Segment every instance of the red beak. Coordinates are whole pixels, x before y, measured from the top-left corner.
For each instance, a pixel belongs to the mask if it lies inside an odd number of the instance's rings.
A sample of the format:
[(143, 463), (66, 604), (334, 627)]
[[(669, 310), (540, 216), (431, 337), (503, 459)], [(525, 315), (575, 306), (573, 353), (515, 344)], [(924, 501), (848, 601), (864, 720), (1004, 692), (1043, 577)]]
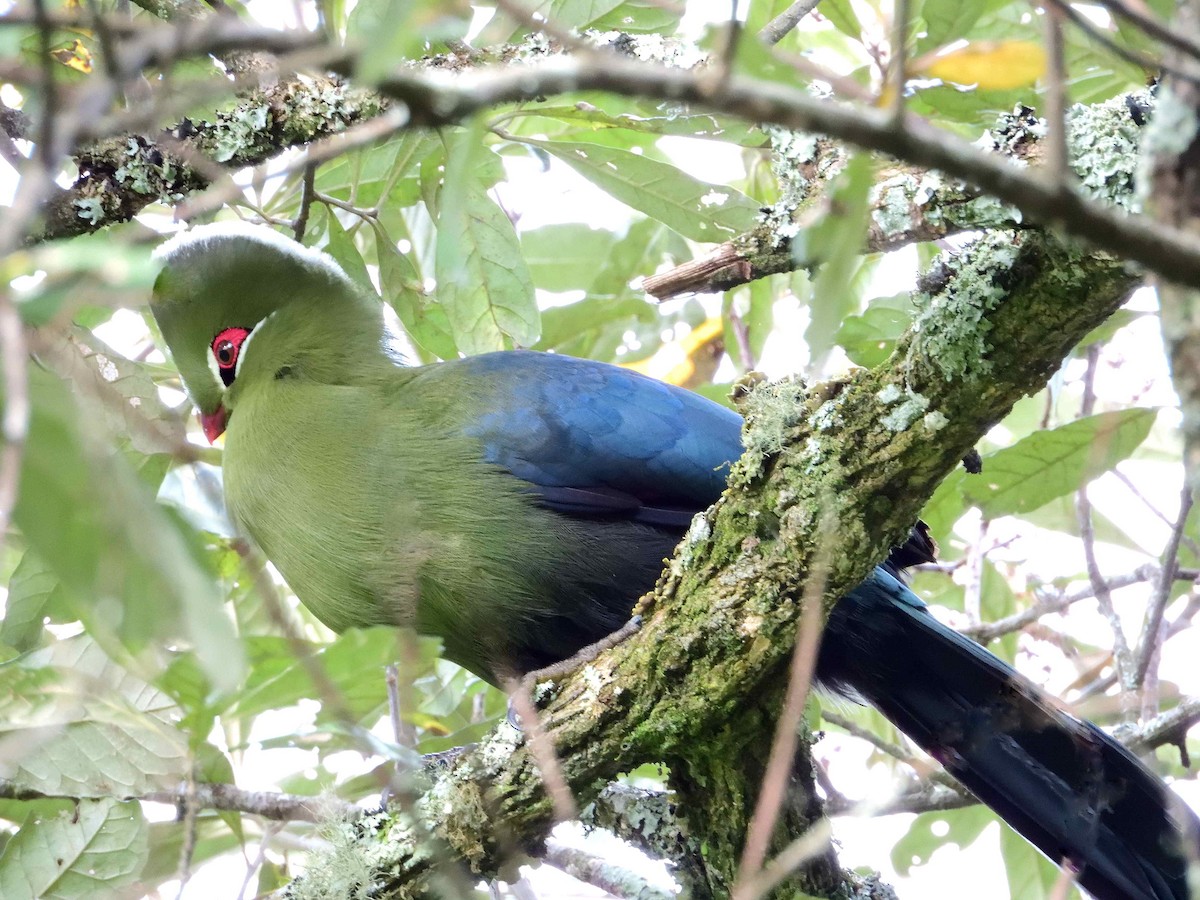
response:
[(219, 405), (212, 413), (199, 412), (199, 417), (205, 437), (209, 440), (210, 444), (214, 443), (226, 431), (227, 413), (223, 405)]

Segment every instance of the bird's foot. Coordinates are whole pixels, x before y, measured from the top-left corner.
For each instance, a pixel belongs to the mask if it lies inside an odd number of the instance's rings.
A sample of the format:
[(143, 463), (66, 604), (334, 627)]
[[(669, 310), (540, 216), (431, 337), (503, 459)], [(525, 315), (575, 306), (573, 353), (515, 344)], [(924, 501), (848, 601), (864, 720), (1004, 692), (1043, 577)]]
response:
[[(583, 648), (570, 657), (542, 668), (525, 673), (520, 680), (519, 689), (524, 697), (532, 697), (535, 687), (539, 682), (562, 677), (573, 672), (596, 659), (601, 654), (625, 641), (639, 630), (642, 623), (642, 617), (636, 614), (620, 629)], [(511, 699), (508, 705), (507, 722), (515, 728), (521, 728), (519, 715)]]

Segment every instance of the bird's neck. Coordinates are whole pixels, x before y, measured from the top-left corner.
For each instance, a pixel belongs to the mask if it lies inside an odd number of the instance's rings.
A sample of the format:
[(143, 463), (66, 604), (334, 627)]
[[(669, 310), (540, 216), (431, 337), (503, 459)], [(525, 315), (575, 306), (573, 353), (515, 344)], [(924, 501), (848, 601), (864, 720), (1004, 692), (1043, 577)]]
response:
[(248, 342), (245, 364), (227, 400), (236, 403), (239, 385), (266, 383), (274, 379), (296, 376), (314, 382), (340, 385), (359, 384), (397, 376), (397, 363), (388, 351), (382, 310), (378, 303), (368, 299), (338, 297), (318, 300), (298, 299), (278, 309), (257, 327)]

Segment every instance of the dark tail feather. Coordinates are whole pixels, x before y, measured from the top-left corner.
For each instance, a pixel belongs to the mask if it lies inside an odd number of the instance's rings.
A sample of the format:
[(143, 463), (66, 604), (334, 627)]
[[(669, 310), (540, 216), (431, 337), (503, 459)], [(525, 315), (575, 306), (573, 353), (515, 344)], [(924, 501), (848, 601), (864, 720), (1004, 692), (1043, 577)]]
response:
[(825, 686), (869, 703), (942, 764), (977, 797), (1052, 860), (1077, 872), (1080, 885), (1099, 900), (1188, 900), (1186, 840), (1196, 855), (1200, 821), (1162, 782), (1121, 745), (1095, 727), (1061, 711), (1031, 683), (985, 649), (933, 619), (917, 596), (882, 566), (834, 607), (826, 629), (818, 662), (818, 675)]
[(893, 548), (882, 566), (899, 579), (903, 570), (919, 564), (936, 562), (937, 545), (930, 533), (929, 527), (925, 522), (918, 520), (911, 530), (904, 544)]

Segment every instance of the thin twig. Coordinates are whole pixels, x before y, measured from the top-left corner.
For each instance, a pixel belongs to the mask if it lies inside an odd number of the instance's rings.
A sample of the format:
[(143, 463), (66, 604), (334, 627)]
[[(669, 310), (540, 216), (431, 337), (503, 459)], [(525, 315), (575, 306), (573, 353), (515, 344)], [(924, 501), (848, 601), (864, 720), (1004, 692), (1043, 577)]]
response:
[[(336, 818), (350, 820), (362, 815), (363, 809), (329, 795), (318, 797), (266, 792), (249, 792), (226, 783), (196, 782), (192, 787), (192, 799), (197, 809), (206, 809), (241, 812), (275, 821), (299, 821), (316, 823)], [(52, 798), (79, 799), (75, 795), (51, 793), (21, 788), (13, 782), (0, 778), (0, 798), (24, 801)], [(186, 799), (189, 789), (188, 785), (181, 784), (173, 790), (150, 791), (133, 797), (119, 795), (116, 799), (134, 799), (165, 804), (178, 807)]]
[(1156, 40), (1175, 49), (1196, 60), (1200, 60), (1200, 47), (1185, 34), (1156, 18), (1144, 7), (1135, 6), (1123, 0), (1096, 0), (1099, 5), (1116, 15), (1127, 20)]
[[(1098, 564), (1095, 545), (1096, 541), (1092, 516), (1092, 509), (1086, 484), (1077, 491), (1077, 514), (1087, 570), (1100, 611), (1108, 622), (1113, 635), (1115, 666), (1124, 691), (1134, 690), (1133, 677), (1133, 658), (1113, 603), (1112, 594)], [(1083, 381), (1083, 395), (1080, 411), (1081, 418), (1093, 414), (1096, 399), (1094, 385), (1101, 349), (1097, 343), (1088, 347), (1086, 355), (1087, 367)]]
[(789, 680), (754, 812), (749, 823), (746, 840), (732, 894), (734, 900), (750, 900), (758, 895), (748, 887), (760, 874), (787, 790), (787, 783), (797, 748), (800, 723), (815, 667), (823, 620), (822, 599), (828, 577), (836, 524), (827, 511), (818, 527), (822, 539), (816, 551), (804, 585), (803, 608), (789, 669)]
[(822, 716), (824, 720), (841, 728), (851, 735), (867, 742), (881, 752), (912, 768), (919, 776), (956, 789), (957, 782), (933, 762), (916, 756), (899, 746), (883, 739), (868, 729), (864, 728), (851, 720), (831, 710), (823, 709)]
[(1146, 614), (1138, 644), (1133, 682), (1135, 689), (1142, 687), (1153, 658), (1160, 644), (1163, 618), (1174, 581), (1173, 574), (1175, 569), (1182, 536), (1193, 504), (1193, 495), (1186, 477), (1180, 497), (1180, 510), (1162, 555), (1160, 576)]
[(719, 90), (719, 86), (727, 80), (732, 73), (736, 59), (739, 42), (742, 36), (742, 25), (738, 17), (738, 0), (729, 0), (730, 8), (730, 13), (725, 26), (721, 49), (712, 61), (711, 70), (713, 74), (714, 88)]
[(528, 745), (540, 771), (541, 777), (552, 803), (557, 821), (569, 821), (578, 817), (578, 807), (564, 777), (555, 749), (542, 724), (528, 689), (517, 679), (505, 679), (503, 686), (515, 711), (520, 718), (521, 726), (527, 737)]
[(192, 865), (197, 843), (197, 833), (198, 807), (196, 803), (196, 785), (194, 760), (189, 763), (187, 777), (183, 786), (182, 796), (177, 804), (183, 829), (183, 838), (180, 848), (175, 878), (180, 882), (176, 900), (182, 900), (183, 896), (192, 873)]
[[(985, 645), (1003, 636), (1021, 630), (1049, 613), (1061, 613), (1076, 603), (1095, 597), (1095, 584), (1089, 581), (1088, 585), (1069, 593), (1061, 592), (1055, 597), (1040, 600), (1029, 608), (993, 622), (969, 626), (959, 629), (963, 634)], [(1151, 580), (1156, 577), (1157, 570), (1151, 566), (1142, 568), (1135, 572), (1103, 579), (1110, 591)], [(1174, 576), (1181, 580), (1193, 580), (1184, 573)]]
[(968, 550), (965, 568), (967, 575), (964, 591), (964, 610), (970, 623), (977, 624), (982, 621), (982, 589), (986, 552), (984, 545), (989, 525), (987, 518), (980, 517), (977, 533)]
[(910, 11), (910, 0), (894, 0), (889, 64), (887, 76), (887, 86), (892, 92), (888, 105), (897, 128), (903, 128), (906, 102), (905, 89), (907, 81), (907, 46)]
[(38, 46), (41, 75), (41, 95), (42, 105), (35, 153), (47, 175), (52, 177), (56, 166), (55, 141), (55, 125), (60, 112), (54, 74), (55, 61), (51, 51), (52, 27), (44, 0), (33, 0), (34, 23), (38, 31)]
[[(314, 654), (311, 644), (300, 635), (285, 613), (283, 601), (270, 577), (266, 564), (260, 553), (244, 540), (238, 539), (231, 542), (233, 548), (250, 570), (267, 615), (284, 636), (294, 657), (310, 679), (323, 706), (346, 730), (359, 741), (364, 752), (372, 754), (376, 751), (370, 742), (361, 737), (362, 729), (350, 712), (342, 693), (330, 677), (320, 659)], [(381, 776), (381, 787), (386, 787), (386, 777)]]
[(1047, 125), (1046, 143), (1047, 149), (1046, 174), (1054, 190), (1060, 189), (1070, 176), (1066, 122), (1066, 78), (1065, 51), (1062, 26), (1062, 13), (1055, 4), (1045, 6), (1043, 17), (1047, 55), (1046, 87), (1044, 108)]
[(1181, 70), (1153, 57), (1127, 47), (1119, 43), (1103, 31), (1095, 26), (1093, 22), (1081, 13), (1070, 3), (1065, 0), (1048, 0), (1051, 4), (1091, 39), (1105, 48), (1119, 58), (1150, 73), (1159, 72), (1167, 73), (1174, 77), (1196, 83), (1197, 77), (1193, 74)]
[(255, 858), (248, 865), (237, 900), (244, 900), (251, 881), (256, 873), (261, 870), (266, 859), (266, 855), (272, 840), (284, 826), (280, 823), (271, 822), (264, 828)]
[(835, 786), (828, 772), (825, 762), (814, 757), (814, 771), (816, 782), (824, 793), (826, 803), (842, 806), (848, 805), (849, 801)]
[(774, 45), (778, 43), (791, 31), (798, 26), (801, 20), (816, 8), (820, 0), (796, 0), (789, 7), (769, 22), (758, 34), (759, 39), (768, 45)]
[(757, 872), (743, 883), (740, 895), (749, 898), (759, 898), (764, 896), (806, 862), (824, 852), (833, 839), (832, 826), (828, 818), (824, 818), (812, 824), (803, 834), (796, 838), (774, 857), (765, 868)]
[(578, 880), (598, 888), (617, 898), (628, 898), (632, 900), (671, 900), (675, 895), (651, 884), (641, 875), (615, 864), (608, 858), (578, 848), (570, 847), (558, 840), (552, 838), (546, 842), (542, 860)]
[(979, 803), (974, 797), (959, 790), (919, 780), (910, 787), (881, 802), (864, 802), (844, 800), (840, 803), (826, 802), (827, 815), (834, 816), (875, 817), (903, 813), (921, 813), (964, 808)]
[(302, 244), (306, 229), (315, 192), (315, 176), (318, 165), (312, 162), (306, 162), (303, 172), (301, 198), (298, 212), (293, 227), (293, 239)]
[(314, 194), (315, 199), (324, 204), (350, 213), (370, 223), (378, 222), (378, 208), (369, 208), (365, 209), (317, 190)]
[(1076, 873), (1066, 860), (1055, 860), (1061, 867), (1047, 900), (1067, 900), (1076, 881)]
[[(252, 170), (264, 177), (284, 177), (307, 165), (329, 160), (387, 136), (406, 124), (406, 112), (402, 109), (392, 109), (375, 119), (368, 120), (341, 133), (310, 144), (306, 155), (280, 168), (275, 157)], [(243, 189), (228, 172), (222, 172), (220, 182), (204, 192), (189, 198), (177, 208), (177, 216), (185, 221), (223, 206), (242, 196)]]

